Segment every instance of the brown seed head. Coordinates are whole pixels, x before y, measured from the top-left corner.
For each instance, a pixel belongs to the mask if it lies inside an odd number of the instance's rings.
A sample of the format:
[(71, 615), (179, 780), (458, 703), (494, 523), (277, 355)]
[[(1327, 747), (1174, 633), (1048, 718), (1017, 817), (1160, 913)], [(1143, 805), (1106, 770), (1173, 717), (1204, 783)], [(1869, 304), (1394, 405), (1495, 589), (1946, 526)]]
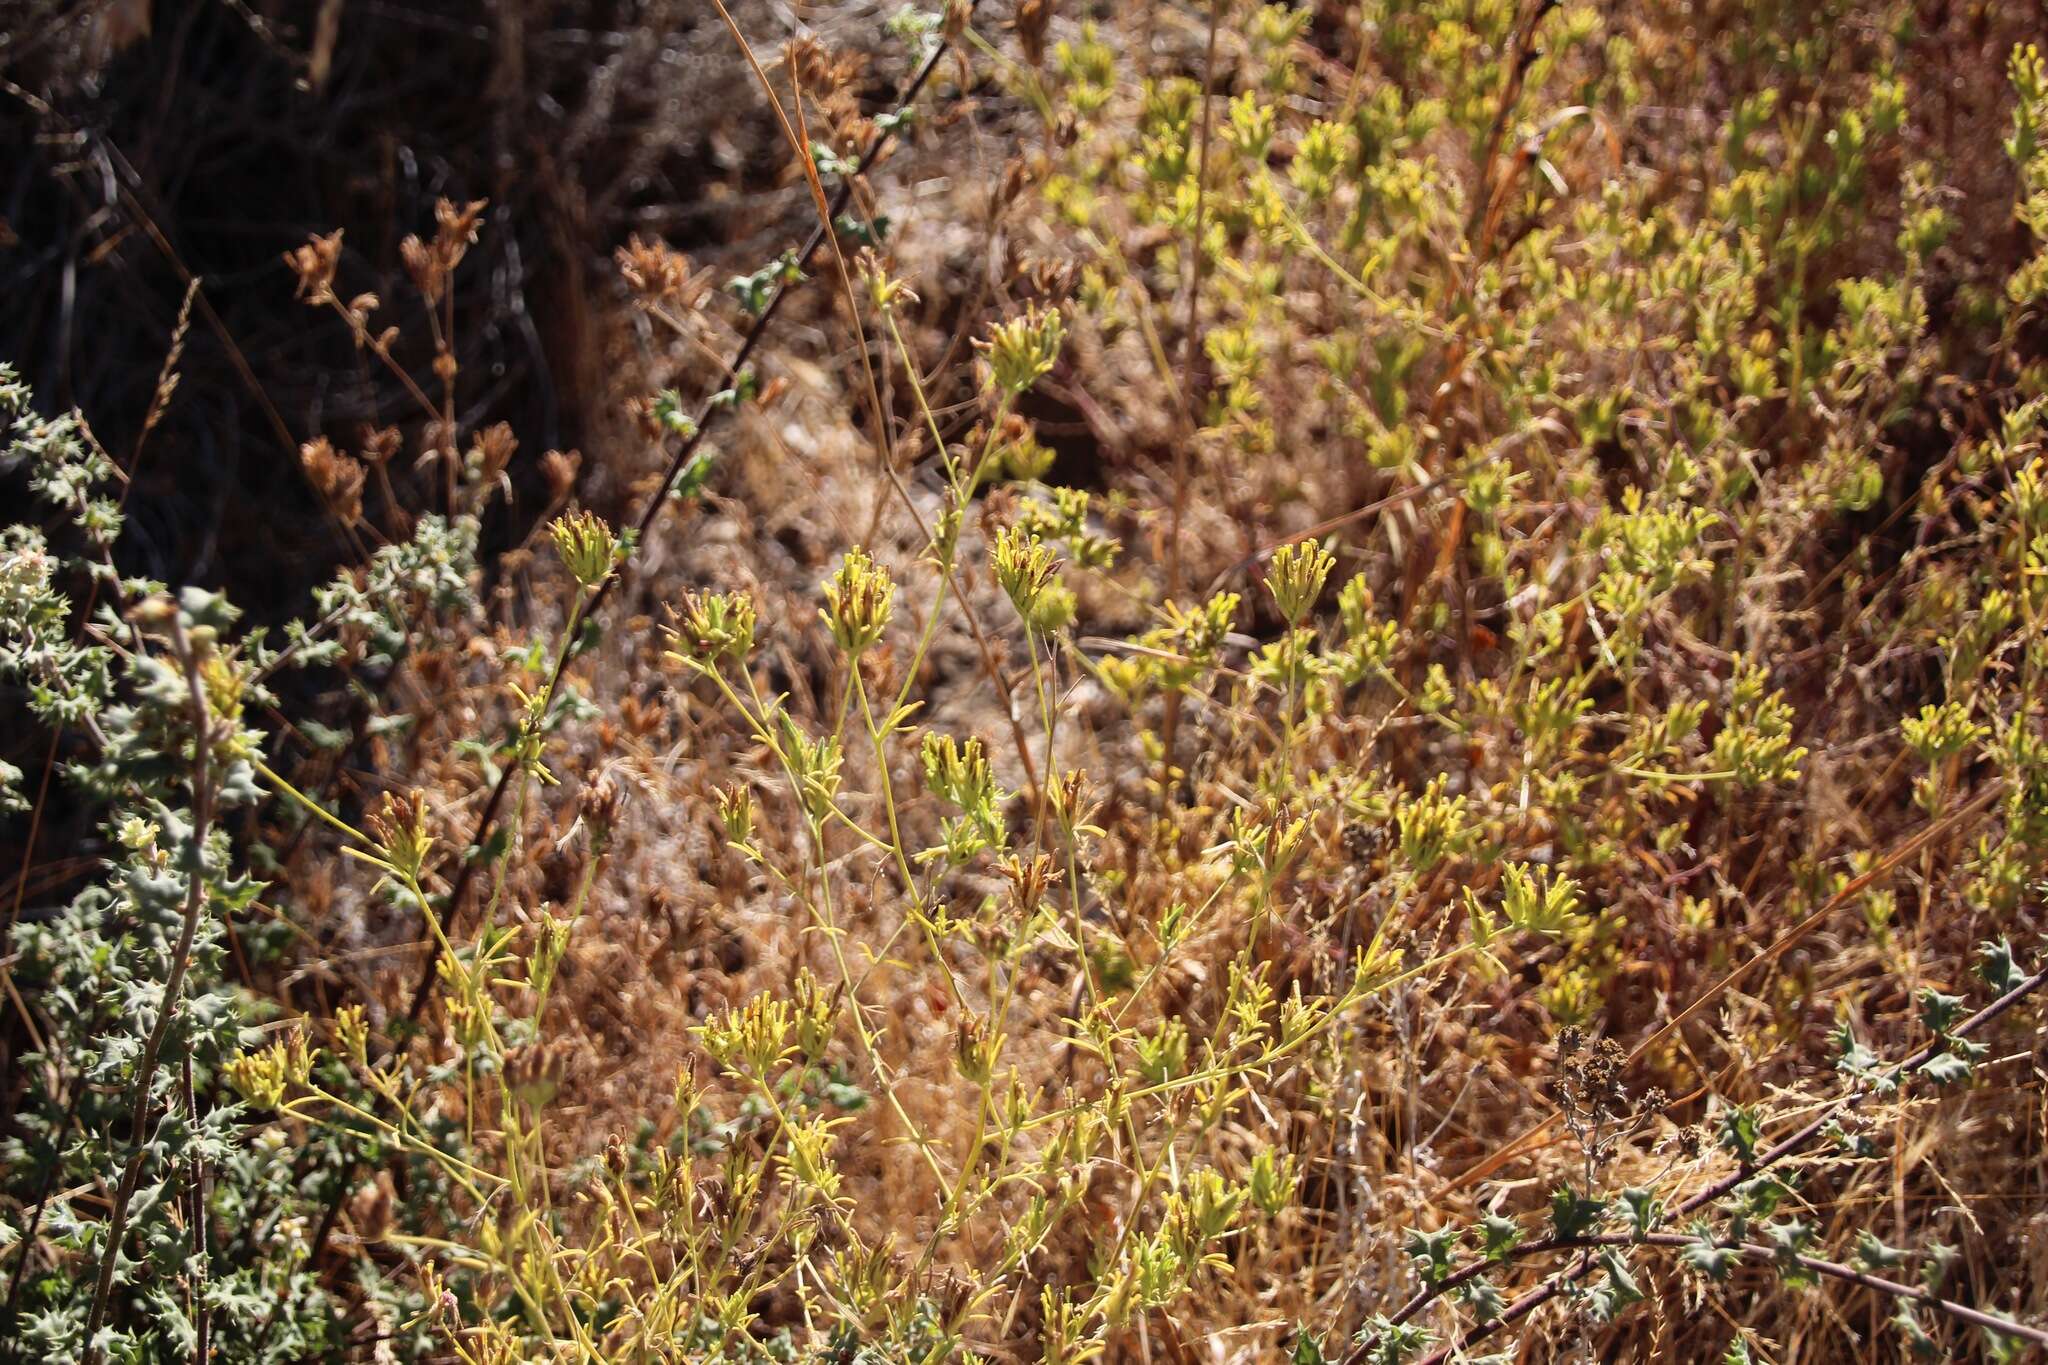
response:
[(581, 463), (580, 453), (575, 451), (565, 452), (552, 450), (543, 455), (541, 463), (542, 474), (547, 485), (551, 502), (560, 502), (566, 499), (573, 490)]
[(488, 483), (494, 481), (502, 474), (516, 450), (518, 443), (508, 423), (498, 422), (484, 429), (476, 434), (473, 450), (483, 480)]
[(284, 260), (299, 277), (295, 296), (314, 306), (324, 306), (335, 299), (333, 288), (342, 244), (342, 231), (338, 229), (327, 236), (312, 235), (304, 245), (284, 254)]
[(364, 467), (352, 458), (340, 452), (323, 436), (302, 445), (300, 451), (302, 466), (310, 481), (337, 517), (350, 526), (356, 524), (362, 516), (362, 492), (365, 476)]
[(1035, 67), (1043, 65), (1046, 33), (1055, 8), (1055, 0), (1017, 0), (1014, 23), (1020, 46), (1029, 64)]

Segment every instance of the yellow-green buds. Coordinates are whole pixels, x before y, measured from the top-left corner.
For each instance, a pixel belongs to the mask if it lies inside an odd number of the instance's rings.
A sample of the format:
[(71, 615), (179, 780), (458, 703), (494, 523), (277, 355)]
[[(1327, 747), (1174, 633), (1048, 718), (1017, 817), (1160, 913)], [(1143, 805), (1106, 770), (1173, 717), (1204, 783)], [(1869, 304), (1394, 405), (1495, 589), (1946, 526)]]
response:
[(1214, 1167), (1205, 1167), (1191, 1174), (1182, 1190), (1169, 1199), (1169, 1219), (1176, 1213), (1184, 1214), (1184, 1225), (1194, 1236), (1194, 1247), (1216, 1239), (1229, 1230), (1246, 1198), (1246, 1189), (1228, 1182)]
[(860, 267), (869, 292), (870, 302), (878, 314), (887, 314), (900, 303), (917, 303), (918, 297), (903, 280), (890, 275), (878, 257), (871, 250), (863, 252)]
[(284, 1040), (257, 1051), (232, 1058), (225, 1067), (226, 1078), (248, 1104), (257, 1109), (276, 1109), (290, 1089), (302, 1087), (307, 1083), (313, 1058), (303, 1034), (295, 1029)]
[(800, 799), (809, 818), (820, 823), (830, 816), (839, 786), (842, 751), (837, 736), (822, 735), (812, 739), (785, 713), (779, 715), (783, 755), (791, 768)]
[(1072, 594), (1059, 582), (1060, 559), (1030, 529), (1021, 526), (999, 529), (990, 551), (995, 576), (1020, 616), (1030, 625), (1039, 630), (1055, 630), (1071, 621), (1074, 605)]
[(1446, 779), (1438, 774), (1418, 795), (1401, 799), (1394, 812), (1401, 855), (1415, 874), (1427, 873), (1445, 858), (1466, 853), (1478, 837), (1469, 820), (1467, 796), (1446, 796)]
[(750, 788), (742, 782), (718, 789), (717, 798), (720, 817), (729, 841), (735, 845), (747, 845), (751, 839), (753, 824), (753, 809)]
[(1987, 729), (1971, 720), (1968, 705), (1951, 700), (1940, 705), (1924, 705), (1916, 717), (1907, 717), (1901, 721), (1901, 733), (1908, 747), (1924, 762), (1933, 763), (1959, 753), (1985, 736)]
[(841, 1177), (831, 1157), (831, 1129), (845, 1120), (834, 1120), (821, 1116), (785, 1125), (786, 1144), (781, 1160), (784, 1175), (792, 1184), (813, 1190), (828, 1199), (836, 1195), (840, 1187)]
[(544, 993), (550, 989), (568, 945), (574, 923), (573, 919), (558, 919), (551, 912), (543, 911), (527, 966), (528, 982), (535, 991)]
[(1006, 476), (1014, 480), (1027, 481), (1041, 480), (1051, 471), (1055, 458), (1055, 451), (1037, 441), (1032, 425), (1013, 413), (1001, 430), (993, 449), (992, 458), (999, 463)]
[(1267, 808), (1254, 811), (1239, 807), (1232, 812), (1231, 839), (1227, 845), (1236, 868), (1243, 874), (1255, 875), (1270, 883), (1282, 875), (1302, 849), (1307, 831), (1306, 821), (1288, 809)]
[(563, 565), (580, 586), (586, 589), (594, 589), (606, 579), (622, 556), (618, 541), (603, 519), (588, 511), (579, 511), (558, 517), (550, 526), (550, 533)]
[(365, 823), (384, 861), (397, 873), (410, 880), (417, 880), (434, 843), (429, 833), (424, 798), (418, 791), (403, 800), (387, 792), (378, 811), (366, 817)]
[(1265, 582), (1283, 617), (1290, 626), (1298, 626), (1319, 595), (1335, 562), (1334, 556), (1317, 544), (1302, 541), (1283, 546), (1274, 553)]
[(799, 969), (794, 985), (797, 1046), (802, 1056), (811, 1063), (823, 1062), (832, 1039), (843, 984), (826, 993), (809, 968)]
[(982, 739), (970, 738), (962, 745), (948, 735), (928, 731), (921, 741), (920, 757), (928, 788), (934, 794), (965, 810), (973, 811), (997, 798), (991, 766)]
[(1006, 795), (995, 786), (992, 769), (982, 740), (972, 737), (962, 745), (946, 734), (927, 733), (921, 742), (920, 757), (927, 787), (933, 794), (961, 808), (963, 817), (943, 822), (944, 847), (921, 856), (944, 856), (951, 865), (963, 864), (985, 848), (1001, 846), (1005, 840), (1005, 828), (999, 808)]
[(670, 633), (673, 640), (684, 647), (682, 651), (670, 655), (679, 662), (707, 663), (720, 657), (743, 658), (753, 649), (758, 615), (752, 598), (744, 593), (722, 593), (702, 594), (686, 591), (679, 609), (674, 614), (676, 626)]
[(1571, 915), (1577, 912), (1580, 902), (1576, 883), (1568, 876), (1552, 873), (1539, 877), (1527, 864), (1509, 863), (1503, 867), (1503, 910), (1510, 924), (1522, 931), (1554, 934), (1562, 931)]
[(1148, 634), (1143, 643), (1159, 653), (1154, 655), (1160, 683), (1170, 690), (1182, 690), (1206, 675), (1218, 662), (1241, 600), (1236, 593), (1220, 593), (1193, 608), (1170, 600), (1163, 605), (1167, 626)]
[(794, 1020), (789, 1002), (767, 995), (757, 995), (739, 1008), (694, 1029), (707, 1053), (722, 1067), (744, 1066), (752, 1075), (765, 1081), (771, 1078), (769, 1073), (789, 1055), (789, 1037)]
[(1310, 202), (1324, 201), (1335, 191), (1343, 165), (1355, 152), (1355, 144), (1349, 129), (1340, 124), (1318, 120), (1301, 135), (1295, 156), (1289, 166), (1289, 178)]
[(116, 828), (116, 839), (129, 851), (139, 853), (149, 850), (156, 842), (161, 829), (156, 822), (147, 820), (138, 815), (130, 814), (120, 820)]
[(1708, 758), (1715, 770), (1729, 774), (1745, 790), (1767, 783), (1795, 780), (1808, 749), (1791, 743), (1794, 714), (1781, 691), (1769, 690), (1769, 672), (1763, 665), (1745, 657), (1737, 660), (1731, 687), (1730, 704)]
[(1252, 1204), (1269, 1216), (1276, 1216), (1293, 1202), (1298, 1179), (1297, 1161), (1293, 1153), (1277, 1156), (1271, 1148), (1262, 1148), (1253, 1158), (1246, 1185)]
[(335, 1040), (342, 1054), (361, 1066), (367, 1066), (368, 1027), (366, 1013), (362, 1005), (346, 1005), (338, 1010), (334, 1022)]
[(841, 649), (856, 657), (879, 640), (892, 614), (894, 586), (889, 573), (858, 546), (849, 550), (838, 571), (823, 587), (827, 605), (820, 613)]
[(996, 325), (988, 341), (976, 343), (986, 359), (992, 384), (997, 391), (1011, 397), (1021, 394), (1052, 369), (1064, 340), (1063, 320), (1057, 309), (1041, 309), (1033, 304), (1024, 316)]
[(1190, 1039), (1186, 1026), (1178, 1018), (1168, 1018), (1153, 1034), (1136, 1036), (1132, 1041), (1139, 1073), (1148, 1084), (1159, 1085), (1177, 1078), (1186, 1072)]

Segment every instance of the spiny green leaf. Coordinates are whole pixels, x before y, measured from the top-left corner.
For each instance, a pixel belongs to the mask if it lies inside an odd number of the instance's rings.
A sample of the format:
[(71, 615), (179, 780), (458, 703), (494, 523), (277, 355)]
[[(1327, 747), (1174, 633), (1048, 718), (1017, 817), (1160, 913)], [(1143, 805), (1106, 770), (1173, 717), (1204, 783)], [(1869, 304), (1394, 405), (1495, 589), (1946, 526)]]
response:
[(1945, 1033), (1961, 1015), (1965, 1002), (1961, 996), (1946, 994), (1929, 987), (1921, 990), (1917, 995), (1922, 1023), (1933, 1032)]
[(1448, 1274), (1451, 1267), (1451, 1258), (1461, 1230), (1453, 1224), (1431, 1233), (1413, 1229), (1408, 1231), (1405, 1244), (1407, 1253), (1416, 1264), (1418, 1273), (1426, 1284), (1435, 1284)]
[(1866, 1229), (1859, 1232), (1855, 1257), (1856, 1265), (1867, 1270), (1878, 1270), (1899, 1265), (1907, 1255), (1904, 1250), (1891, 1247)]
[(1483, 1241), (1482, 1250), (1487, 1259), (1498, 1262), (1507, 1260), (1524, 1235), (1522, 1227), (1515, 1220), (1490, 1213), (1481, 1218), (1479, 1225)]
[(1722, 1365), (1768, 1365), (1763, 1356), (1755, 1350), (1746, 1334), (1738, 1333), (1722, 1357)]
[(1753, 1158), (1760, 1135), (1758, 1120), (1754, 1110), (1744, 1107), (1730, 1107), (1723, 1111), (1716, 1125), (1716, 1139), (1721, 1147), (1746, 1164)]
[(1981, 943), (1978, 950), (1979, 962), (1977, 970), (1980, 976), (1994, 990), (2002, 994), (2018, 987), (2027, 976), (2019, 967), (2009, 940), (2001, 937), (1998, 941)]
[(1938, 1293), (1961, 1254), (1958, 1248), (1948, 1244), (1936, 1242), (1930, 1244), (1923, 1249), (1919, 1277), (1922, 1285), (1930, 1293)]
[(1708, 1237), (1702, 1236), (1680, 1249), (1678, 1256), (1681, 1268), (1715, 1282), (1725, 1281), (1734, 1264), (1740, 1259), (1740, 1253), (1735, 1249), (1718, 1245)]
[(1939, 1085), (1953, 1085), (1968, 1079), (1971, 1073), (1971, 1066), (1968, 1060), (1951, 1052), (1942, 1052), (1928, 1059), (1920, 1069), (1921, 1073)]
[(1663, 1202), (1655, 1197), (1651, 1190), (1644, 1188), (1630, 1188), (1622, 1191), (1620, 1197), (1631, 1237), (1638, 1242), (1658, 1227), (1663, 1217)]
[(1567, 1240), (1581, 1236), (1596, 1226), (1608, 1207), (1603, 1201), (1581, 1197), (1570, 1185), (1560, 1185), (1553, 1193), (1551, 1199), (1551, 1219), (1555, 1237)]
[(1483, 1277), (1468, 1282), (1461, 1287), (1461, 1296), (1470, 1308), (1476, 1321), (1483, 1324), (1499, 1319), (1507, 1304), (1499, 1288)]

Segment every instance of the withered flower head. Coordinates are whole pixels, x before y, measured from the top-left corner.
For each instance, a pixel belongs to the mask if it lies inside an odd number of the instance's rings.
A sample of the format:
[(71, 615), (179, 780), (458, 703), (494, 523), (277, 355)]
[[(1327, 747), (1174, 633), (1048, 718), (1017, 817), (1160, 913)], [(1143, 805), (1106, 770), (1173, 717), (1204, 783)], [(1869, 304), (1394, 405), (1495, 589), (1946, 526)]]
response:
[(805, 94), (821, 101), (858, 79), (862, 65), (858, 56), (831, 52), (813, 36), (804, 35), (790, 41), (784, 47), (784, 60), (798, 88)]
[(541, 470), (548, 489), (550, 502), (562, 502), (572, 493), (581, 464), (581, 453), (574, 451), (566, 452), (551, 450), (544, 454), (541, 461)]
[(514, 1097), (536, 1109), (545, 1106), (558, 1091), (565, 1072), (571, 1044), (568, 1039), (553, 1039), (528, 1044), (509, 1052), (505, 1059), (505, 1081)]
[(400, 243), (401, 258), (416, 286), (430, 306), (438, 304), (444, 296), (454, 270), (476, 239), (486, 200), (474, 200), (460, 207), (443, 198), (436, 206), (437, 233), (431, 247), (416, 235), (409, 235)]
[(300, 449), (302, 466), (311, 482), (337, 517), (347, 524), (354, 526), (362, 517), (362, 492), (365, 476), (364, 467), (352, 458), (336, 450), (325, 436), (303, 444)]
[(345, 312), (352, 329), (358, 333), (366, 333), (370, 315), (382, 305), (378, 294), (366, 291), (352, 298), (346, 306)]
[(503, 473), (518, 446), (517, 439), (508, 423), (500, 422), (485, 428), (476, 434), (473, 455), (477, 462), (478, 471), (485, 483), (494, 481)]
[(622, 276), (643, 306), (654, 304), (674, 304), (686, 307), (693, 305), (703, 292), (702, 286), (692, 286), (693, 267), (689, 258), (658, 240), (646, 240), (634, 233), (627, 245), (616, 250), (614, 258)]
[(866, 148), (872, 144), (876, 136), (876, 130), (872, 121), (864, 116), (856, 108), (850, 107), (830, 109), (833, 136), (837, 146), (844, 148)]
[(1018, 0), (1015, 11), (1014, 25), (1020, 45), (1027, 61), (1034, 68), (1043, 64), (1046, 34), (1055, 6), (1055, 0)]
[(471, 201), (459, 208), (451, 201), (444, 198), (437, 203), (435, 213), (439, 231), (439, 241), (443, 248), (453, 253), (452, 263), (460, 258), (462, 251), (476, 240), (481, 214), (489, 201), (481, 199)]
[(284, 259), (297, 275), (298, 283), (295, 296), (314, 306), (324, 306), (335, 299), (333, 288), (341, 249), (342, 231), (338, 229), (327, 236), (311, 235), (303, 246), (284, 253)]
[(423, 423), (418, 438), (421, 448), (415, 467), (423, 469), (429, 466), (445, 452), (453, 453), (457, 431), (457, 426), (437, 416)]
[(941, 36), (948, 43), (957, 43), (966, 30), (972, 14), (973, 5), (972, 0), (948, 0), (942, 19)]
[(430, 304), (438, 302), (440, 295), (440, 280), (436, 272), (434, 258), (423, 240), (416, 234), (408, 234), (400, 243), (401, 260), (414, 281), (415, 285), (427, 298)]
[(594, 779), (584, 785), (579, 798), (579, 813), (589, 833), (594, 850), (600, 852), (609, 846), (612, 833), (617, 827), (625, 798), (624, 788), (613, 771), (607, 768)]
[(383, 465), (398, 453), (402, 444), (401, 434), (397, 426), (387, 426), (380, 428), (366, 429), (362, 436), (361, 457), (368, 464)]
[(996, 870), (1010, 885), (1010, 907), (1020, 917), (1026, 918), (1035, 913), (1050, 889), (1063, 879), (1052, 857), (1040, 853), (1027, 860), (1012, 856), (1006, 857), (997, 864)]
[(1042, 167), (1035, 160), (1020, 156), (1013, 156), (1008, 160), (992, 194), (991, 207), (993, 211), (1000, 212), (1016, 200), (1028, 187), (1041, 178)]

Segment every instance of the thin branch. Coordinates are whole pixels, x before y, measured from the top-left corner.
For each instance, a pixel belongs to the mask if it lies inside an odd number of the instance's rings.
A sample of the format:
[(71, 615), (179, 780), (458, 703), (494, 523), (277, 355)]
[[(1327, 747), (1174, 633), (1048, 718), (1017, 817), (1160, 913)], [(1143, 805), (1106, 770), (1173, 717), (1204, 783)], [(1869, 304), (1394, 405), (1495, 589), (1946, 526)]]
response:
[(1190, 448), (1200, 428), (1194, 382), (1200, 295), (1206, 257), (1202, 242), (1205, 230), (1207, 174), (1211, 141), (1217, 41), (1223, 0), (1212, 0), (1209, 8), (1202, 105), (1196, 164), (1196, 202), (1186, 248), (1189, 279), (1181, 357), (1181, 400), (1188, 431), (1175, 450), (1175, 486), (1168, 543), (1168, 596), (1177, 596), (1182, 586), (1182, 527), (1189, 496)]
[(194, 727), (194, 753), (192, 769), (193, 819), (189, 840), (191, 852), (188, 887), (179, 936), (173, 949), (158, 1015), (145, 1043), (134, 1083), (130, 1140), (132, 1150), (107, 1220), (96, 1285), (84, 1332), (83, 1365), (98, 1365), (101, 1355), (98, 1337), (108, 1309), (131, 1201), (137, 1191), (147, 1157), (153, 1083), (170, 1027), (181, 1003), (184, 980), (205, 901), (205, 847), (211, 825), (214, 789), (211, 768), (211, 711), (195, 657), (180, 618), (172, 614), (173, 649), (183, 669), (191, 703)]
[[(797, 282), (783, 278), (727, 363), (717, 389), (700, 404), (692, 429), (675, 450), (660, 482), (633, 525), (642, 546), (673, 490), (720, 413), (729, 407), (715, 396), (732, 385), (751, 359)], [(468, 888), (481, 859), (471, 855), (486, 843), (517, 767), (509, 764), (493, 785), (460, 856), (461, 862), (447, 898), (447, 924), (451, 931), (456, 927)], [(826, 239), (832, 222), (850, 203), (854, 182), (867, 173), (883, 154), (902, 120), (898, 117), (877, 133), (852, 174), (841, 178), (830, 203), (830, 213), (812, 231), (795, 258), (798, 273), (807, 268)], [(572, 642), (606, 602), (625, 575), (623, 564), (579, 605), (564, 633)], [(931, 77), (949, 46), (941, 41), (928, 55), (899, 96), (894, 109), (899, 116), (913, 103)], [(434, 962), (430, 955), (417, 982), (406, 1018), (415, 1022), (424, 1010), (434, 979)], [(547, 682), (550, 694), (556, 689), (574, 650), (564, 650)]]
[[(1666, 1039), (1756, 969), (1776, 961), (1830, 917), (1923, 848), (1961, 828), (1990, 808), (2006, 791), (2003, 780), (1994, 780), (1966, 804), (1927, 824), (1888, 850), (1884, 856), (1846, 883), (1810, 914), (1774, 939), (1766, 949), (1725, 974), (1675, 1016), (1639, 1042), (1629, 1051), (1628, 1062), (1633, 1062)], [(1556, 1111), (1525, 1129), (1495, 1152), (1447, 1182), (1439, 1194), (1486, 1179), (1520, 1153), (1558, 1119)]]
[[(1786, 1257), (1774, 1247), (1749, 1241), (1710, 1239), (1716, 1249), (1735, 1252), (1747, 1259), (1774, 1262), (1788, 1260), (1815, 1274), (1851, 1283), (1936, 1310), (1985, 1329), (2048, 1346), (2048, 1329), (2010, 1319), (1943, 1297), (1928, 1289), (1892, 1281), (1846, 1264), (1803, 1254)], [(1677, 1250), (1699, 1245), (1703, 1239), (1686, 1234), (1650, 1233), (1637, 1237), (1625, 1232), (1545, 1239), (1517, 1246), (1508, 1253), (1508, 1259), (1518, 1260), (1560, 1251), (1645, 1245)], [(1438, 1282), (1439, 1295), (1474, 1279), (1494, 1262), (1482, 1261)], [(1513, 1310), (1513, 1305), (1501, 1314), (1504, 1322)], [(1470, 1345), (1475, 1338), (1469, 1337), (1460, 1345)]]
[[(1201, 429), (1194, 389), (1196, 346), (1203, 267), (1206, 261), (1202, 240), (1205, 228), (1207, 170), (1210, 150), (1217, 35), (1221, 20), (1222, 0), (1210, 0), (1196, 169), (1196, 204), (1186, 249), (1189, 282), (1182, 343), (1180, 397), (1185, 430), (1174, 451), (1174, 484), (1167, 541), (1167, 597), (1179, 597), (1183, 587), (1183, 523), (1189, 499), (1192, 474), (1190, 456)], [(1177, 688), (1167, 694), (1161, 725), (1160, 795), (1163, 806), (1169, 799), (1174, 755), (1183, 701)]]
[[(1721, 1199), (1758, 1174), (1803, 1149), (1845, 1110), (1865, 1099), (1874, 1087), (1868, 1082), (1844, 1092), (1788, 1136), (1676, 1205), (1660, 1222), (1691, 1214)], [(1985, 1315), (1943, 1299), (1828, 1262), (1802, 1257), (1800, 1262), (1819, 1273), (1845, 1278), (1935, 1307), (1968, 1321), (2048, 1343), (2048, 1333)], [(1448, 1344), (1424, 1359), (1421, 1365), (1442, 1365), (1456, 1350), (1461, 1351), (1550, 1302), (1591, 1269), (1590, 1261), (1516, 1298), (1496, 1319), (1470, 1329), (1454, 1347)], [(2048, 968), (2027, 977), (1958, 1025), (1951, 1036), (1964, 1039), (2006, 1014), (2048, 982)], [(1442, 1296), (1482, 1275), (1493, 1262), (1478, 1258), (1419, 1291), (1387, 1320), (1392, 1327), (1404, 1324)], [(1887, 1086), (1920, 1069), (1946, 1049), (1946, 1041), (1937, 1038), (1894, 1066), (1883, 1078)], [(1516, 1250), (1530, 1252), (1608, 1243), (1604, 1238), (1547, 1239)], [(1377, 1335), (1362, 1340), (1345, 1358), (1344, 1365), (1361, 1365), (1380, 1340)], [(1660, 1245), (1691, 1245), (1698, 1239), (1668, 1234), (1652, 1234), (1642, 1239)], [(1749, 1255), (1748, 1244), (1729, 1244)]]

